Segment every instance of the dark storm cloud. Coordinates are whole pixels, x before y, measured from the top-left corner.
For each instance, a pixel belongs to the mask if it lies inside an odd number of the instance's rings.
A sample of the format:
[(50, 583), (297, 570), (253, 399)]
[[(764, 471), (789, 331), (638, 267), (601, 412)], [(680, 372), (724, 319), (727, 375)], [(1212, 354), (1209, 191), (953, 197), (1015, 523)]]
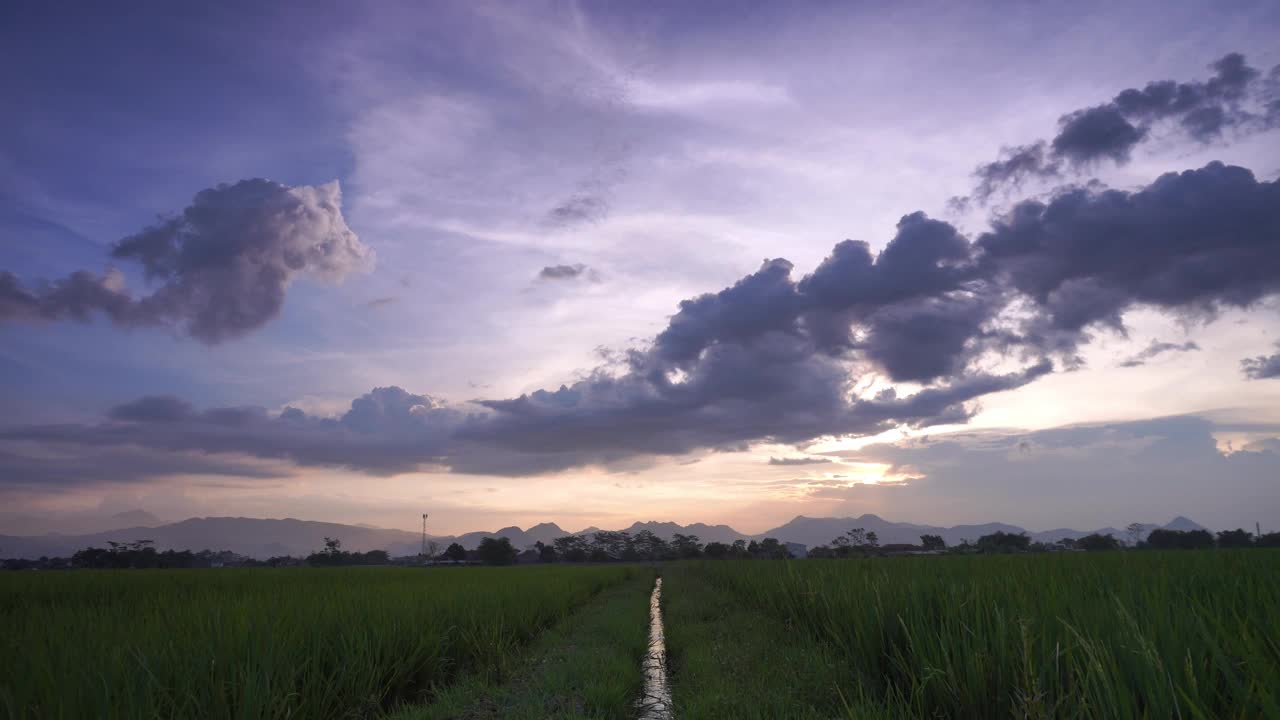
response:
[(1129, 161), (1131, 150), (1147, 136), (1148, 130), (1132, 125), (1120, 110), (1110, 104), (1077, 111), (1060, 119), (1060, 131), (1051, 144), (1053, 157), (1063, 159), (1073, 165), (1088, 165), (1101, 159), (1109, 159), (1121, 165)]
[[(865, 400), (854, 396), (847, 366), (829, 357), (804, 351), (776, 336), (764, 339), (751, 350), (735, 344), (716, 345), (683, 382), (673, 382), (652, 373), (634, 371), (621, 377), (598, 376), (552, 392), (540, 391), (509, 400), (485, 402), (497, 415), (460, 431), (459, 436), (469, 441), (518, 452), (539, 471), (610, 462), (619, 457), (642, 455), (679, 455), (698, 448), (739, 449), (760, 440), (797, 444), (828, 435), (867, 435), (902, 426), (918, 428), (967, 420), (975, 410), (966, 404), (983, 395), (1019, 387), (1051, 370), (1047, 361), (1022, 371), (999, 375), (976, 373), (902, 398), (890, 390)], [(450, 464), (457, 471), (481, 472), (488, 458), (456, 457)]]
[(104, 422), (92, 425), (44, 425), (0, 430), (0, 442), (34, 442), (86, 448), (126, 446), (169, 452), (235, 453), (262, 458), (288, 460), (301, 465), (349, 467), (376, 474), (395, 474), (437, 461), (451, 432), (467, 421), (465, 413), (443, 406), (428, 396), (411, 394), (397, 387), (377, 388), (353, 401), (347, 413), (335, 418), (314, 417), (292, 407), (275, 414), (259, 407), (226, 407), (197, 411), (185, 402), (171, 397), (148, 397), (112, 408)]
[[(1241, 53), (1230, 53), (1209, 66), (1214, 73), (1208, 80), (1182, 83), (1169, 80), (1150, 82), (1142, 88), (1127, 88), (1105, 103), (1071, 112), (1060, 117), (1058, 134), (1052, 139), (1004, 149), (996, 161), (979, 166), (975, 172), (978, 182), (972, 197), (984, 202), (1003, 189), (1015, 189), (1026, 180), (1059, 176), (1068, 168), (1086, 169), (1106, 159), (1120, 165), (1129, 162), (1133, 149), (1151, 137), (1156, 123), (1172, 123), (1191, 139), (1203, 143), (1213, 142), (1232, 129), (1255, 131), (1275, 127), (1280, 119), (1280, 98), (1273, 97), (1272, 78), (1279, 76), (1280, 66), (1272, 70), (1266, 83), (1259, 83), (1260, 72), (1249, 66)], [(1260, 102), (1261, 110), (1257, 112), (1250, 108)]]
[(11, 273), (0, 273), (0, 321), (87, 321), (99, 312), (121, 327), (171, 326), (209, 344), (241, 336), (266, 324), (280, 312), (288, 286), (299, 273), (335, 281), (367, 264), (373, 255), (345, 224), (340, 208), (341, 196), (337, 184), (293, 188), (256, 178), (201, 191), (179, 216), (172, 217), (114, 244), (112, 258), (137, 263), (155, 288), (150, 294), (136, 298), (126, 289), (122, 274), (112, 271), (100, 276), (82, 270), (47, 285), (26, 290)]
[(887, 306), (867, 317), (865, 341), (854, 343), (852, 347), (864, 350), (867, 358), (883, 369), (890, 379), (898, 381), (926, 382), (960, 373), (966, 364), (986, 349), (990, 343), (1001, 344), (1005, 339), (996, 333), (985, 329), (1002, 307), (1003, 299), (999, 294), (955, 293)]
[(807, 457), (770, 457), (768, 464), (772, 466), (796, 466), (816, 464), (828, 464), (833, 462), (830, 458)]
[[(983, 396), (1021, 387), (1054, 370), (1054, 360), (1068, 364), (1097, 327), (1124, 332), (1123, 313), (1140, 306), (1207, 321), (1221, 308), (1246, 307), (1280, 292), (1280, 185), (1258, 180), (1246, 169), (1212, 163), (1200, 169), (1168, 174), (1136, 192), (1071, 187), (1045, 201), (1020, 202), (971, 243), (950, 225), (917, 212), (903, 217), (892, 240), (875, 256), (864, 242), (840, 242), (812, 273), (795, 280), (791, 262), (774, 258), (729, 287), (686, 300), (648, 346), (632, 348), (575, 383), (511, 398), (479, 401), (470, 413), (397, 388), (381, 388), (353, 402), (350, 411), (338, 418), (317, 418), (291, 408), (275, 415), (259, 408), (226, 408), (198, 411), (173, 398), (147, 398), (115, 408), (103, 424), (14, 428), (0, 434), (0, 440), (95, 446), (134, 445), (157, 450), (227, 452), (390, 474), (438, 464), (457, 472), (526, 475), (589, 465), (616, 465), (704, 449), (737, 450), (761, 441), (801, 444), (827, 436), (866, 436), (897, 428), (917, 428), (969, 421)], [(861, 391), (877, 378), (909, 382), (918, 387)], [(1270, 362), (1258, 358), (1245, 371), (1263, 377)], [(1180, 347), (1157, 343), (1142, 353), (1148, 358)]]
[(212, 455), (201, 452), (169, 452), (129, 446), (105, 447), (80, 444), (65, 444), (55, 448), (34, 450), (19, 443), (0, 443), (0, 488), (45, 489), (103, 483), (131, 482), (182, 475), (212, 475), (263, 480), (291, 475), (289, 468), (268, 466), (261, 461), (241, 460), (224, 455)]
[(1024, 328), (1027, 342), (1069, 351), (1091, 325), (1122, 327), (1121, 313), (1136, 305), (1189, 314), (1211, 314), (1223, 307), (1246, 307), (1280, 290), (1280, 184), (1257, 180), (1249, 170), (1214, 162), (1201, 169), (1163, 175), (1146, 188), (1135, 192), (1071, 189), (1047, 202), (1027, 201), (1017, 205), (975, 241), (980, 260), (994, 282), (1030, 302), (1036, 316)]
[(1146, 348), (1120, 363), (1120, 367), (1138, 367), (1144, 365), (1148, 361), (1163, 354), (1171, 352), (1180, 352), (1199, 351), (1200, 347), (1194, 341), (1189, 341), (1179, 344), (1153, 340)]

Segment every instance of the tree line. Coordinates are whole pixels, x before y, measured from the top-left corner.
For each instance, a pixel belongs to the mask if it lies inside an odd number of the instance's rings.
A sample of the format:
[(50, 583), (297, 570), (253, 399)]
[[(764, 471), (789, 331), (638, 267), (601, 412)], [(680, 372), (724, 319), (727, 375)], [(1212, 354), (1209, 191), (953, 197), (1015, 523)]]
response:
[[(632, 534), (625, 531), (599, 531), (588, 535), (566, 535), (547, 544), (540, 541), (520, 552), (506, 537), (485, 537), (474, 551), (453, 542), (439, 555), (392, 557), (384, 550), (353, 552), (342, 550), (340, 539), (324, 537), (324, 548), (303, 558), (280, 556), (259, 560), (227, 551), (157, 551), (152, 540), (109, 542), (107, 548), (90, 547), (77, 552), (69, 558), (7, 559), (0, 561), (0, 568), (11, 570), (42, 569), (175, 569), (180, 568), (326, 566), (420, 564), (423, 560), (494, 565), (521, 563), (588, 563), (662, 561), (685, 559), (788, 559), (795, 556), (786, 544), (774, 538), (746, 541), (702, 543), (697, 535), (676, 533), (668, 541), (647, 530)], [(1128, 543), (1110, 534), (1092, 534), (1076, 539), (1065, 538), (1053, 543), (1035, 542), (1025, 533), (997, 532), (951, 546), (939, 535), (921, 534), (919, 544), (880, 544), (877, 533), (856, 527), (828, 543), (808, 549), (808, 558), (831, 559), (909, 553), (1006, 553), (1140, 549), (1280, 548), (1280, 531), (1257, 535), (1241, 529), (1212, 533), (1206, 530), (1181, 530), (1154, 529), (1142, 539), (1142, 526), (1131, 524)]]
[(731, 543), (713, 542), (703, 543), (697, 535), (676, 533), (668, 541), (646, 529), (633, 534), (626, 531), (598, 531), (589, 535), (569, 535), (557, 538), (549, 544), (539, 541), (523, 552), (518, 551), (505, 536), (484, 538), (475, 550), (469, 551), (454, 542), (436, 559), (448, 562), (476, 562), (493, 565), (503, 565), (518, 562), (563, 563), (588, 563), (659, 561), (702, 558), (723, 559), (735, 558), (784, 559), (795, 557), (786, 545), (775, 538), (753, 541), (738, 540)]
[(325, 537), (323, 549), (304, 558), (276, 556), (263, 561), (225, 550), (178, 551), (170, 550), (158, 551), (154, 546), (154, 541), (145, 539), (129, 542), (108, 541), (106, 548), (92, 547), (79, 550), (70, 557), (43, 557), (34, 560), (13, 558), (0, 561), (0, 567), (7, 570), (52, 569), (169, 569), (239, 567), (263, 567), (365, 565), (384, 565), (393, 562), (386, 551), (374, 550), (362, 553), (342, 551), (340, 539)]
[(995, 553), (1118, 550), (1124, 548), (1153, 550), (1266, 547), (1280, 547), (1280, 531), (1258, 535), (1239, 529), (1214, 533), (1204, 530), (1181, 530), (1155, 529), (1142, 539), (1143, 526), (1132, 523), (1128, 528), (1130, 542), (1126, 543), (1112, 534), (1095, 533), (1076, 539), (1064, 538), (1052, 543), (1034, 542), (1027, 533), (1011, 533), (1000, 531), (982, 536), (975, 542), (965, 540), (950, 548), (940, 535), (923, 534), (919, 545), (901, 544), (881, 546), (874, 531), (869, 532), (862, 528), (855, 528), (825, 545), (816, 546), (808, 551), (809, 558), (839, 558), (909, 552)]
[(89, 547), (76, 552), (70, 557), (43, 557), (34, 560), (11, 558), (0, 561), (0, 566), (7, 570), (50, 569), (169, 569), (235, 567), (267, 567), (301, 564), (299, 559), (288, 557), (274, 557), (266, 561), (258, 560), (225, 550), (178, 551), (174, 550), (157, 551), (152, 540), (140, 540), (131, 542), (120, 542), (108, 541), (107, 548)]

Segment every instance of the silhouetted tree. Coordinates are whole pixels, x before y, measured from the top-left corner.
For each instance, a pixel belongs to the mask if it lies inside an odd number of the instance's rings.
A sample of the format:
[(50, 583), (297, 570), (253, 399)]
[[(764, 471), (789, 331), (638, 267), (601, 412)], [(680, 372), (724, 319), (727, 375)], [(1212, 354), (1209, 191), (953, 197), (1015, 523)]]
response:
[(759, 544), (756, 556), (765, 559), (788, 559), (793, 557), (788, 547), (775, 538), (765, 538)]
[(1076, 540), (1076, 546), (1087, 551), (1100, 551), (1115, 550), (1120, 547), (1120, 542), (1111, 534), (1104, 534), (1094, 533)]
[(1225, 531), (1217, 533), (1217, 546), (1223, 548), (1233, 548), (1252, 547), (1254, 543), (1253, 534), (1240, 528), (1235, 530)]
[(660, 560), (667, 556), (669, 549), (666, 542), (649, 530), (641, 530), (632, 537), (632, 544), (636, 554), (640, 559), (651, 560)]
[(538, 562), (547, 563), (555, 562), (557, 558), (556, 552), (553, 546), (544, 544), (542, 541), (537, 541), (534, 546), (538, 554)]
[(557, 555), (561, 560), (569, 562), (583, 562), (587, 560), (589, 553), (589, 547), (584, 537), (579, 535), (570, 535), (557, 538), (553, 541), (553, 546)]
[(670, 545), (675, 554), (681, 558), (696, 558), (701, 554), (702, 550), (699, 537), (695, 535), (689, 535), (674, 533)]
[(466, 551), (464, 547), (455, 541), (449, 545), (443, 553), (442, 558), (449, 561), (458, 562), (466, 561)]
[(1143, 524), (1135, 522), (1126, 526), (1126, 533), (1129, 538), (1129, 545), (1136, 548), (1142, 540), (1146, 528)]
[(514, 562), (518, 553), (507, 537), (488, 537), (482, 539), (477, 549), (480, 561), (488, 565), (508, 565)]
[(598, 531), (592, 534), (590, 556), (593, 562), (600, 562), (621, 559), (631, 538), (628, 533), (621, 531)]
[(866, 532), (865, 541), (865, 546), (869, 548), (876, 548), (879, 546), (878, 537), (874, 531)]
[(820, 545), (809, 549), (807, 555), (808, 558), (815, 559), (831, 559), (836, 557), (836, 554), (831, 547), (824, 545)]
[(945, 541), (941, 535), (924, 534), (920, 536), (921, 544), (924, 550), (929, 551), (938, 551), (945, 550), (947, 546)]
[(718, 542), (709, 542), (704, 546), (703, 553), (706, 557), (714, 559), (724, 559), (730, 556), (732, 549), (730, 545)]
[(1210, 548), (1214, 546), (1214, 536), (1206, 530), (1181, 531), (1177, 530), (1155, 529), (1148, 536), (1146, 542), (1147, 547), (1154, 549), (1193, 549)]
[(375, 565), (382, 565), (390, 563), (389, 553), (386, 550), (376, 549), (363, 553), (362, 562), (358, 564)]
[(1031, 538), (1025, 533), (1008, 533), (1000, 531), (979, 537), (977, 545), (982, 552), (1021, 552), (1028, 550)]

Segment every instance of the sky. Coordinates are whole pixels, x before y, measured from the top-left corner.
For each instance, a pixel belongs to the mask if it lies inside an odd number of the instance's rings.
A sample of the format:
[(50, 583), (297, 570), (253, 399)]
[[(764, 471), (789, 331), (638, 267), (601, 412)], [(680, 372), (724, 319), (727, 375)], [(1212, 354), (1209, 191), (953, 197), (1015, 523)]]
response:
[(999, 4), (711, 2), (169, 3), (5, 3), (0, 18), (0, 404), (0, 529), (33, 519), (63, 532), (138, 507), (167, 520), (214, 515), (303, 518), (414, 529), (425, 511), (440, 534), (553, 521), (568, 529), (625, 526), (636, 520), (722, 523), (757, 533), (799, 516), (880, 516), (934, 525), (1002, 521), (1037, 529), (1161, 522), (1183, 514), (1213, 528), (1280, 526), (1280, 3)]

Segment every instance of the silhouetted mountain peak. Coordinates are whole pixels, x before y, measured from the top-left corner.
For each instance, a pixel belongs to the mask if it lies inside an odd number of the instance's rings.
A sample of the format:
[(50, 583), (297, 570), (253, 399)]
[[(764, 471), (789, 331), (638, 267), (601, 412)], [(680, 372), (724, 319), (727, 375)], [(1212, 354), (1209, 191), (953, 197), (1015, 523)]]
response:
[[(144, 539), (154, 540), (157, 549), (226, 550), (260, 558), (284, 554), (303, 556), (320, 549), (326, 536), (341, 539), (344, 549), (356, 551), (383, 549), (394, 555), (414, 555), (420, 550), (420, 535), (416, 532), (286, 518), (200, 517), (154, 527), (137, 527), (84, 534), (0, 537), (5, 554), (12, 557), (67, 556), (85, 547), (105, 547), (109, 541), (126, 542)], [(1023, 528), (1002, 523), (940, 527), (888, 521), (871, 513), (855, 518), (815, 518), (799, 515), (784, 525), (756, 535), (745, 535), (726, 525), (691, 524), (686, 527), (671, 521), (635, 522), (627, 531), (634, 534), (645, 529), (668, 541), (676, 533), (697, 535), (703, 543), (767, 538), (808, 546), (823, 545), (857, 527), (876, 533), (881, 544), (918, 543), (921, 534), (941, 535), (949, 545), (966, 539), (972, 541), (992, 532), (1026, 532)], [(512, 525), (495, 532), (473, 532), (455, 536), (429, 536), (438, 543), (457, 542), (468, 548), (475, 548), (484, 537), (506, 536), (518, 548), (529, 547), (540, 541), (548, 544), (569, 533), (550, 522), (534, 525), (526, 531)], [(1091, 533), (1065, 528), (1032, 534), (1036, 541), (1052, 542), (1065, 537), (1078, 538)], [(1174, 530), (1199, 530), (1203, 527), (1181, 515), (1162, 527)], [(1127, 531), (1105, 528), (1101, 531), (1123, 539)], [(600, 529), (591, 527), (577, 533), (589, 536)]]
[(569, 534), (563, 530), (555, 522), (543, 522), (535, 525), (529, 528), (527, 532), (530, 533), (551, 531), (565, 534)]
[(1184, 516), (1178, 516), (1167, 524), (1163, 526), (1163, 529), (1185, 531), (1204, 530), (1205, 528), (1194, 521)]

